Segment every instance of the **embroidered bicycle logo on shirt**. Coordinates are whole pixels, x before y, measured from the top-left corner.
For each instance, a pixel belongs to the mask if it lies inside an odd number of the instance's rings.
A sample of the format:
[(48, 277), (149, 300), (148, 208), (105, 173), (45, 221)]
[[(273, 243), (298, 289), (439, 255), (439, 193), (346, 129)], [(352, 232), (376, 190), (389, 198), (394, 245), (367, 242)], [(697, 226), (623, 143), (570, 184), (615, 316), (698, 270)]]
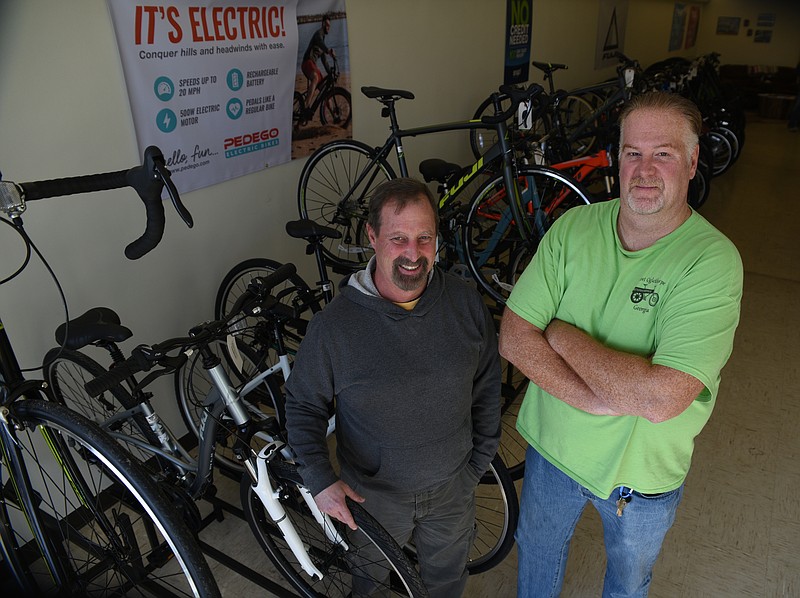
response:
[(651, 306), (655, 306), (659, 300), (659, 294), (653, 289), (649, 289), (646, 287), (641, 287), (637, 286), (631, 293), (630, 297), (631, 303), (638, 304), (646, 299), (648, 304)]

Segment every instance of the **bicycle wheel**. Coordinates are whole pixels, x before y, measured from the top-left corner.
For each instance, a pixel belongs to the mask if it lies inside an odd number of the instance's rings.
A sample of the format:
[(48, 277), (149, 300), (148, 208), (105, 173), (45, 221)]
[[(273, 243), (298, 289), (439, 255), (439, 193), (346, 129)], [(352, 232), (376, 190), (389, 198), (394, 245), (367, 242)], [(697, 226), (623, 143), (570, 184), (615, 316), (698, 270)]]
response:
[(699, 141), (699, 148), (697, 168), (695, 175), (689, 182), (687, 201), (692, 208), (698, 209), (704, 204), (710, 193), (712, 173), (713, 154), (710, 142), (706, 136), (700, 136)]
[[(129, 596), (221, 596), (216, 583), (198, 545), (176, 510), (148, 477), (147, 473), (108, 435), (87, 419), (55, 402), (29, 399), (15, 402), (8, 413), (14, 426), (4, 427), (3, 472), (13, 471), (20, 476), (18, 457), (23, 460), (34, 494), (34, 504), (20, 500), (21, 477), (16, 477), (15, 494), (3, 493), (0, 498), (12, 519), (25, 517), (22, 505), (34, 510), (42, 526), (42, 544), (29, 540), (31, 528), (23, 524), (14, 528), (14, 549), (25, 558), (25, 575), (38, 592), (86, 596), (124, 595)], [(41, 549), (58, 563), (56, 577), (52, 578)]]
[[(199, 440), (205, 416), (210, 417), (210, 406), (206, 405), (206, 399), (213, 388), (213, 384), (208, 371), (203, 368), (201, 352), (195, 352), (175, 373), (174, 379), (176, 395), (181, 416), (189, 432)], [(273, 418), (283, 422), (283, 399), (280, 388), (273, 376), (267, 376), (260, 385), (241, 399), (250, 416), (254, 422), (262, 422)], [(233, 385), (241, 386), (259, 372), (260, 358), (248, 344), (236, 339), (236, 346), (242, 359), (241, 370), (231, 357), (230, 348), (225, 341), (220, 340), (209, 347), (220, 359)], [(236, 425), (225, 412), (219, 419), (216, 438), (215, 463), (224, 470), (239, 475), (245, 470), (235, 456), (233, 450), (236, 438)], [(252, 441), (258, 446), (260, 437), (258, 433)]]
[(482, 290), (499, 303), (504, 304), (513, 287), (516, 274), (513, 269), (514, 258), (522, 251), (532, 256), (539, 241), (555, 219), (573, 206), (590, 204), (589, 197), (580, 185), (566, 175), (554, 169), (542, 166), (525, 166), (518, 171), (517, 180), (520, 191), (526, 238), (522, 238), (514, 218), (502, 176), (498, 176), (484, 185), (473, 198), (462, 232), (462, 238), (467, 265)]
[(327, 261), (334, 266), (347, 269), (357, 269), (363, 266), (372, 254), (365, 228), (369, 202), (376, 185), (396, 177), (394, 171), (384, 159), (376, 157), (372, 149), (364, 143), (351, 140), (338, 140), (324, 145), (311, 155), (301, 173), (298, 194), (298, 204), (300, 216), (337, 230), (343, 235), (340, 239), (324, 239), (323, 253)]
[[(241, 494), (245, 517), (259, 542), (281, 573), (303, 596), (334, 598), (353, 595), (354, 584), (374, 585), (380, 595), (424, 597), (427, 593), (418, 573), (401, 548), (378, 523), (359, 504), (347, 502), (358, 528), (355, 532), (334, 520), (335, 530), (327, 531), (316, 521), (301, 493), (302, 482), (295, 466), (275, 458), (270, 462), (269, 469), (279, 487), (280, 501), (314, 564), (323, 575), (322, 579), (313, 578), (305, 572), (253, 489), (249, 475), (242, 476)], [(329, 538), (332, 531), (337, 532), (344, 540), (344, 544), (332, 542)]]
[(713, 158), (712, 159), (712, 176), (716, 177), (728, 170), (732, 162), (733, 153), (731, 145), (727, 138), (719, 132), (713, 130), (706, 133), (706, 137), (710, 140)]
[[(44, 357), (44, 378), (48, 383), (57, 402), (75, 411), (109, 431), (154, 446), (160, 446), (159, 440), (140, 411), (123, 419), (119, 419), (109, 423), (109, 419), (123, 411), (135, 407), (138, 403), (126, 388), (119, 385), (95, 398), (89, 396), (83, 385), (108, 371), (104, 367), (83, 353), (65, 348), (53, 348)], [(149, 462), (147, 466), (154, 467), (159, 463), (153, 458), (153, 453), (138, 448), (135, 443), (119, 440), (123, 447), (128, 451), (141, 463)]]
[(351, 96), (349, 91), (340, 87), (334, 87), (325, 97), (320, 106), (320, 120), (323, 125), (333, 125), (345, 129), (350, 125), (352, 117), (351, 112)]
[(475, 498), (476, 502), (476, 536), (471, 550), (467, 567), (470, 574), (477, 574), (485, 572), (498, 564), (508, 555), (514, 544), (514, 534), (517, 526), (519, 514), (519, 504), (514, 483), (501, 457), (496, 455), (476, 488)]
[(520, 480), (524, 474), (525, 457), (528, 443), (517, 431), (516, 422), (520, 407), (527, 388), (528, 380), (514, 365), (501, 358), (502, 368), (501, 399), (501, 435), (498, 453), (506, 467), (512, 480)]
[(722, 126), (717, 126), (714, 130), (725, 137), (731, 145), (732, 156), (731, 159), (731, 166), (737, 161), (740, 154), (741, 147), (739, 138), (734, 131), (730, 128)]
[[(564, 128), (565, 137), (570, 138), (571, 132), (592, 116), (594, 109), (591, 103), (582, 97), (575, 95), (569, 95), (560, 101), (558, 107), (560, 120)], [(581, 157), (594, 151), (596, 139), (594, 132), (596, 126), (590, 127), (585, 134), (573, 140), (569, 145), (571, 156), (566, 156), (564, 160)]]

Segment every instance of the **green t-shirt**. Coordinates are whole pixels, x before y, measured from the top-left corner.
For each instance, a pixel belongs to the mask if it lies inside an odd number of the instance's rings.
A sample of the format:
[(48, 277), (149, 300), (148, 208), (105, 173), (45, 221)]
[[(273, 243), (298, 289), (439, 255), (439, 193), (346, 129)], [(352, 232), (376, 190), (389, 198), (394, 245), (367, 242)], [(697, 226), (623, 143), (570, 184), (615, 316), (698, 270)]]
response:
[(680, 487), (689, 469), (695, 438), (711, 415), (720, 383), (720, 370), (729, 358), (738, 321), (743, 278), (741, 259), (732, 242), (695, 212), (676, 230), (643, 251), (626, 251), (620, 243), (616, 226), (620, 200), (574, 208), (558, 219), (545, 237), (530, 264), (517, 283), (506, 305), (514, 312), (542, 330), (555, 318), (571, 324), (613, 349), (652, 358), (652, 363), (682, 371), (699, 379), (706, 388), (681, 415), (657, 424), (636, 416), (596, 416), (570, 406), (530, 383), (516, 425), (523, 437), (550, 462), (598, 496), (606, 499), (615, 487), (625, 485), (643, 493), (662, 493)]

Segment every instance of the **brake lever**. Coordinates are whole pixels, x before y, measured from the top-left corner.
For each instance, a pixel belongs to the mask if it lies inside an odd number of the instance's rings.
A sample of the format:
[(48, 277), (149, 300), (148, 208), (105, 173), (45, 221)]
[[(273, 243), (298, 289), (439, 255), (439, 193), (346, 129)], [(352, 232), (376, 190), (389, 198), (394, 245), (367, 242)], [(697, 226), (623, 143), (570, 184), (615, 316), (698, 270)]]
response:
[(171, 201), (176, 211), (189, 228), (192, 228), (194, 223), (192, 215), (181, 201), (179, 194), (171, 178), (170, 173), (163, 162), (159, 161), (154, 161), (153, 165), (155, 174), (167, 189)]

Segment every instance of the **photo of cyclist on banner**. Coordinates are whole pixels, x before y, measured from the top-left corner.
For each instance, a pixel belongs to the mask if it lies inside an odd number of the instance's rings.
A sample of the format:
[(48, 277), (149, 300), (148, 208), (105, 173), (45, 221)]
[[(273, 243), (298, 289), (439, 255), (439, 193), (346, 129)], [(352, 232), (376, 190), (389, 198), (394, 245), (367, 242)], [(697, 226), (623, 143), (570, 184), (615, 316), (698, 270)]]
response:
[(347, 31), (347, 23), (343, 0), (302, 2), (298, 6), (298, 51), (293, 108), (293, 131), (292, 158), (300, 158), (308, 155), (323, 143), (336, 139), (352, 137), (352, 127), (349, 58)]

